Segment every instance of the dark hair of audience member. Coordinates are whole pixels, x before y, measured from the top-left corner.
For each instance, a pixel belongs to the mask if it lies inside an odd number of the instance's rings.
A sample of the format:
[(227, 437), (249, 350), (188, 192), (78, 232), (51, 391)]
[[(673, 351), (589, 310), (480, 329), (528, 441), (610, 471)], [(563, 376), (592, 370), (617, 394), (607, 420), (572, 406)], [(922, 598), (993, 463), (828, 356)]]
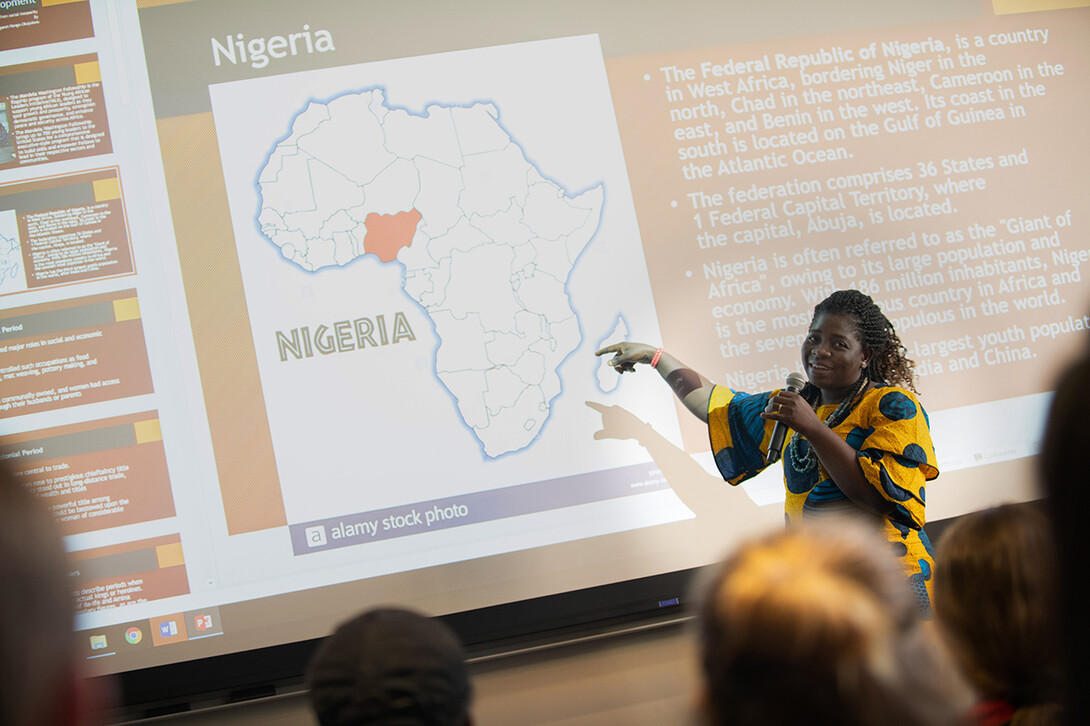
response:
[(77, 659), (73, 629), (74, 609), (66, 555), (56, 525), (44, 504), (5, 467), (0, 466), (0, 722), (6, 726), (31, 726), (79, 722), (80, 715), (73, 699), (78, 680), (75, 671)]
[(1089, 557), (1085, 518), (1090, 508), (1090, 488), (1087, 481), (1085, 456), (1090, 450), (1090, 354), (1089, 336), (1080, 357), (1066, 368), (1058, 380), (1048, 416), (1038, 464), (1042, 487), (1056, 547), (1059, 574), (1058, 597), (1059, 644), (1063, 669), (1062, 699), (1069, 724), (1090, 723), (1090, 690), (1085, 687), (1090, 681), (1090, 622), (1086, 619), (1090, 609), (1090, 589), (1085, 586), (1082, 575)]
[(308, 668), (307, 679), (312, 707), (321, 726), (468, 726), (473, 722), (469, 711), (472, 689), (461, 643), (454, 632), (440, 621), (404, 608), (374, 608), (360, 614), (339, 626), (318, 648)]
[(1055, 614), (1050, 604), (1055, 602), (1055, 550), (1045, 515), (1032, 505), (1021, 504), (997, 507), (964, 515), (947, 528), (937, 547), (934, 601), (936, 621), (968, 679), (977, 690), (985, 706), (995, 714), (1011, 713), (1011, 725), (1059, 723), (1058, 688), (1059, 677), (1055, 633)]
[(705, 593), (700, 612), (702, 663), (707, 714), (710, 724), (740, 726), (784, 726), (798, 724), (852, 726), (957, 724), (972, 701), (971, 692), (961, 679), (948, 654), (925, 631), (912, 594), (896, 559), (876, 534), (854, 523), (840, 521), (819, 527), (801, 526), (745, 544), (725, 562)]

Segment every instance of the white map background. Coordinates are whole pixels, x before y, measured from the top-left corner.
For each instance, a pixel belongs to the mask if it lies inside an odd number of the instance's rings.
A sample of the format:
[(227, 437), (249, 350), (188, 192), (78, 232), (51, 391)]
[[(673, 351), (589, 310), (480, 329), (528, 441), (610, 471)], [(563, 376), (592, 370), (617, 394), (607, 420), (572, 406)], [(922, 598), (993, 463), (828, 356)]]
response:
[[(660, 340), (598, 38), (586, 36), (374, 63), (211, 86), (210, 92), (239, 256), (288, 521), (301, 521), (623, 466), (650, 460), (635, 441), (594, 441), (601, 419), (584, 401), (607, 401), (598, 384), (599, 362), (592, 352), (622, 314), (633, 338)], [(508, 176), (457, 195), (452, 185), (423, 216), (414, 242), (389, 263), (351, 246), (352, 215), (339, 215), (342, 248), (320, 250), (279, 235), (304, 224), (279, 224), (298, 190), (272, 184), (274, 147), (291, 136), (291, 124), (313, 100), (312, 113), (326, 114), (336, 99), (370, 103), (376, 122), (398, 118), (406, 128), (474, 108), (471, 126), (500, 146), (480, 174)], [(274, 332), (399, 312), (405, 315), (417, 340), (345, 353), (279, 362)], [(621, 385), (607, 400), (622, 405), (678, 443), (676, 410), (668, 388)], [(648, 495), (648, 515), (633, 516), (631, 503), (617, 506), (629, 522), (597, 520), (603, 532), (689, 517), (671, 493)], [(467, 402), (473, 389), (516, 398), (532, 388), (541, 396), (509, 407), (518, 418), (488, 431), (489, 419)], [(362, 214), (403, 211), (414, 177), (406, 175), (371, 189)], [(458, 278), (462, 319), (444, 315), (435, 295), (441, 277), (446, 290)], [(527, 239), (522, 261), (515, 249), (464, 242), (482, 237)], [(489, 302), (523, 285), (531, 303), (496, 309)], [(481, 371), (499, 368), (474, 357), (491, 346), (507, 368), (491, 381)], [(261, 221), (275, 245), (258, 228), (261, 180), (266, 181), (269, 207)], [(534, 190), (542, 194), (511, 192), (506, 198), (486, 196), (509, 188)], [(550, 349), (527, 358), (528, 340)], [(513, 335), (493, 337), (481, 331), (506, 327)], [(538, 376), (526, 375), (529, 358), (537, 358)], [(369, 160), (357, 158), (341, 161), (361, 169)], [(359, 196), (345, 199), (344, 208), (362, 205)], [(478, 276), (490, 264), (503, 275)], [(423, 134), (416, 139), (442, 139), (442, 134)], [(511, 268), (526, 278), (509, 280)], [(340, 190), (358, 194), (358, 184)]]
[(6, 294), (25, 291), (27, 287), (17, 223), (17, 214), (15, 210), (0, 210), (0, 294)]

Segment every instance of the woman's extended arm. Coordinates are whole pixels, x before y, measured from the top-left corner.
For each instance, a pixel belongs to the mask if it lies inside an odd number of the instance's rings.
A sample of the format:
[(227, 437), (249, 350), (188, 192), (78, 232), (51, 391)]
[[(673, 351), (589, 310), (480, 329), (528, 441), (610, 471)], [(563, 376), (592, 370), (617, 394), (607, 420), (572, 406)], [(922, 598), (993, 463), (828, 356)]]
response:
[(623, 342), (608, 346), (596, 352), (598, 356), (614, 354), (607, 362), (621, 374), (634, 371), (636, 363), (651, 364), (654, 360), (655, 368), (682, 402), (690, 411), (704, 422), (708, 421), (708, 405), (714, 384), (661, 349), (642, 343)]

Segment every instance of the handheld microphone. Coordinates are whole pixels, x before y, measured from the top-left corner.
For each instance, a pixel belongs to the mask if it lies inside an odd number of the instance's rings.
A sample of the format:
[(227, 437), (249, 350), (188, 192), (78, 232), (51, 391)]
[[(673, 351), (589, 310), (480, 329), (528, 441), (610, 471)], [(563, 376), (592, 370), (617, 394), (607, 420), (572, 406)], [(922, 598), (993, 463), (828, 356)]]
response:
[[(778, 460), (781, 456), (787, 429), (788, 428), (782, 421), (775, 421), (766, 458), (766, 464), (771, 464)], [(800, 393), (807, 382), (805, 377), (801, 373), (793, 372), (786, 377), (785, 389), (795, 393)]]

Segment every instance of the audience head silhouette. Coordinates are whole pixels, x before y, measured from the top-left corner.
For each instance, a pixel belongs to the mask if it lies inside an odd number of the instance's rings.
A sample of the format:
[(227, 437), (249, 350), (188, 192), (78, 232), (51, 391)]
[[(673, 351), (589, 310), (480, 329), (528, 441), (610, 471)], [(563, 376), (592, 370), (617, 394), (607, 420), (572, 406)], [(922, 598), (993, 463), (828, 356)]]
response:
[(96, 708), (104, 699), (80, 675), (80, 661), (73, 632), (74, 605), (66, 555), (61, 538), (51, 515), (45, 505), (7, 469), (0, 467), (0, 633), (0, 722), (6, 726), (63, 726), (89, 723), (100, 717)]
[(700, 610), (702, 662), (709, 722), (737, 726), (773, 726), (804, 723), (814, 725), (955, 724), (970, 702), (969, 693), (945, 654), (923, 630), (914, 599), (897, 561), (877, 534), (847, 521), (819, 526), (801, 526), (744, 544), (718, 571), (704, 597)]
[(310, 664), (307, 677), (312, 705), (321, 726), (357, 726), (374, 724), (384, 726), (461, 726), (471, 723), (469, 712), (471, 687), (461, 645), (454, 633), (441, 622), (408, 610), (385, 608), (368, 611), (343, 624), (321, 644)]
[(1086, 414), (1090, 401), (1090, 337), (1084, 337), (1080, 354), (1062, 373), (1055, 387), (1038, 461), (1039, 472), (1056, 547), (1060, 576), (1057, 616), (1063, 624), (1063, 635), (1060, 644), (1065, 686), (1062, 698), (1069, 723), (1090, 723), (1090, 691), (1082, 686), (1090, 680), (1090, 666), (1085, 655), (1090, 649), (1090, 626), (1085, 615), (1090, 609), (1090, 588), (1085, 587), (1081, 575), (1090, 551), (1084, 525), (1085, 513), (1090, 507), (1090, 487), (1086, 487), (1086, 467), (1079, 452), (1090, 449), (1090, 420)]
[(1002, 506), (961, 516), (945, 533), (938, 544), (934, 602), (936, 620), (967, 677), (984, 699), (977, 709), (995, 714), (1001, 722), (1045, 724), (1059, 722), (1058, 691), (1059, 674), (1055, 633), (1055, 554), (1046, 516), (1036, 506), (1023, 504)]

